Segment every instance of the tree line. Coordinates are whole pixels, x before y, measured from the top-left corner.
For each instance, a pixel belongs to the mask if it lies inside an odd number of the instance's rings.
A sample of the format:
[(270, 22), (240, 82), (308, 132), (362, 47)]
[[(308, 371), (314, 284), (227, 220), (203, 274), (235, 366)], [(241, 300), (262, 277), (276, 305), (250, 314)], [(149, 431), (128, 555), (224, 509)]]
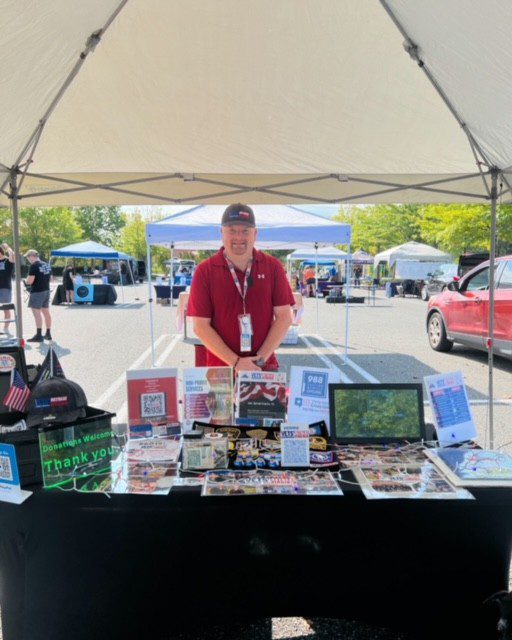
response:
[[(350, 224), (352, 228), (352, 250), (364, 249), (373, 255), (394, 246), (410, 241), (423, 242), (451, 254), (455, 257), (466, 252), (484, 252), (490, 250), (490, 228), (491, 214), (489, 205), (439, 204), (421, 205), (387, 205), (342, 207), (334, 219)], [(512, 253), (512, 205), (499, 205), (497, 211), (497, 255)]]

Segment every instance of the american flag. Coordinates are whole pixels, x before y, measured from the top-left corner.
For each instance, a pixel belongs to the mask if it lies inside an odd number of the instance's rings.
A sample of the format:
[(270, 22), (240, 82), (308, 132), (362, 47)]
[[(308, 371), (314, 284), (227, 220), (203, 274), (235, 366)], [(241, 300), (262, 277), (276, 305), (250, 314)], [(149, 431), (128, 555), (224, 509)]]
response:
[(4, 399), (3, 404), (13, 410), (22, 412), (25, 411), (31, 393), (28, 387), (19, 373), (15, 368), (13, 371), (11, 386)]

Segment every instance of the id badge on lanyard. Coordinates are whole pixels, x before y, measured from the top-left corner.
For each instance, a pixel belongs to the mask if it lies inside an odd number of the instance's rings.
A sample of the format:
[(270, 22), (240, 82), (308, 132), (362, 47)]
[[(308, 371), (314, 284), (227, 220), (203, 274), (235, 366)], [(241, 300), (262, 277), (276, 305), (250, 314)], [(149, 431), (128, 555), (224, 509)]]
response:
[(252, 337), (253, 333), (251, 315), (247, 313), (245, 313), (238, 316), (240, 332), (240, 352), (250, 352), (252, 349)]
[(240, 335), (240, 353), (246, 353), (252, 351), (252, 339), (253, 331), (251, 315), (246, 312), (245, 302), (252, 265), (252, 259), (249, 260), (245, 274), (243, 291), (240, 285), (233, 263), (229, 259), (226, 254), (224, 254), (228, 267), (233, 279), (236, 288), (243, 302), (243, 313), (238, 316)]

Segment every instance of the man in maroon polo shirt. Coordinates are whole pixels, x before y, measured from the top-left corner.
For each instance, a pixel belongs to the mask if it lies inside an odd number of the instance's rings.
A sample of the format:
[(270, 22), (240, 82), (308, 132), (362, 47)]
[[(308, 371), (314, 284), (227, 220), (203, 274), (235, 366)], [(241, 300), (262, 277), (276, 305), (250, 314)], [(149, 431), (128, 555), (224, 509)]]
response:
[(232, 366), (235, 371), (256, 370), (277, 370), (279, 365), (274, 351), (281, 343), (291, 323), (291, 307), (295, 302), (283, 268), (279, 260), (253, 248), (257, 235), (254, 213), (248, 205), (234, 204), (227, 207), (223, 215), (221, 231), (223, 246), (218, 253), (196, 267), (192, 283), (187, 311), (187, 315), (194, 317), (194, 332), (207, 348), (207, 366)]

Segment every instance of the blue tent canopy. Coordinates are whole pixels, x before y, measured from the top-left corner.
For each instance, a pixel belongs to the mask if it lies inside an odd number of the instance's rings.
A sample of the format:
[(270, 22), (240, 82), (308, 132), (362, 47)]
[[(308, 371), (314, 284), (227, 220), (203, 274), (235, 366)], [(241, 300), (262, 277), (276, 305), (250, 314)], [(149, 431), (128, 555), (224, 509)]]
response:
[(136, 261), (135, 258), (124, 253), (105, 246), (93, 241), (86, 241), (69, 245), (60, 249), (51, 251), (51, 257), (71, 257), (88, 259), (111, 260), (123, 260)]

